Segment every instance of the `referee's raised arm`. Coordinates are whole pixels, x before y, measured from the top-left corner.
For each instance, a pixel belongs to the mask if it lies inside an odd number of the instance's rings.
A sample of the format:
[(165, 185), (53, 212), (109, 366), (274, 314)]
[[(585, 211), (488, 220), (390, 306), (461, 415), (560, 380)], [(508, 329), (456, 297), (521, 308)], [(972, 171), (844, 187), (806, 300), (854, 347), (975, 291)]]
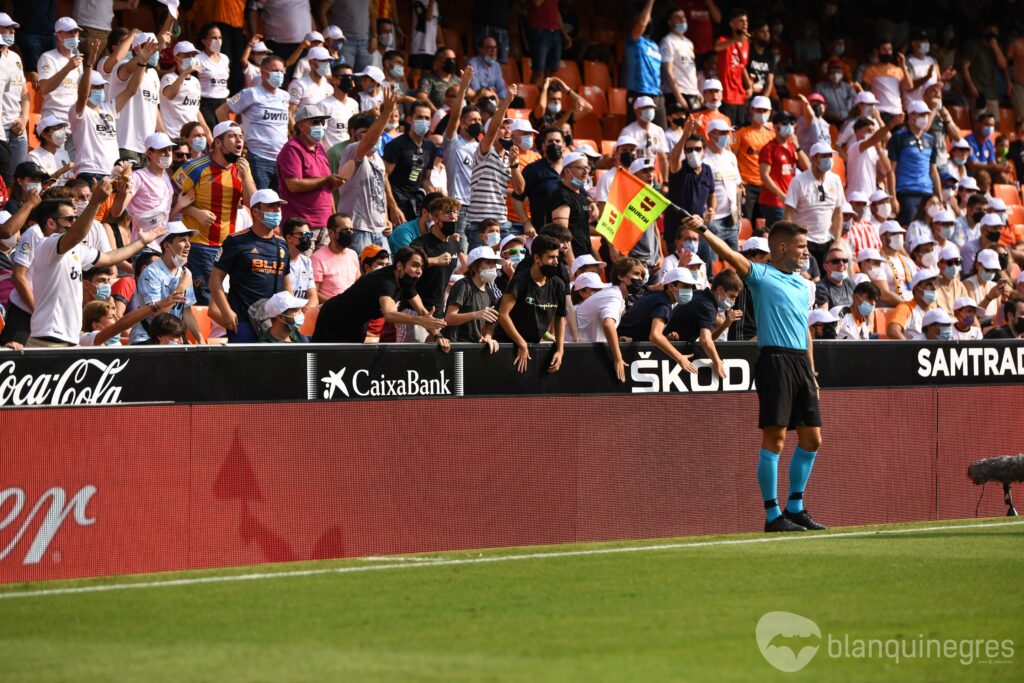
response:
[(747, 258), (734, 250), (725, 242), (712, 232), (708, 231), (703, 219), (697, 216), (687, 216), (683, 221), (680, 227), (693, 230), (701, 234), (711, 248), (722, 260), (730, 265), (743, 279), (750, 273), (751, 265)]

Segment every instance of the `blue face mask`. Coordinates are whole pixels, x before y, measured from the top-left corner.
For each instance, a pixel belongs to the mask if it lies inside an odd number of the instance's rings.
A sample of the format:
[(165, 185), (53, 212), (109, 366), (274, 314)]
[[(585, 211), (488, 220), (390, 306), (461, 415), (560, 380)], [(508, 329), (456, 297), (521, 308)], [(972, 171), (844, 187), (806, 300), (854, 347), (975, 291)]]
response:
[(937, 290), (924, 290), (922, 293), (922, 298), (925, 303), (930, 305), (934, 303), (937, 299)]
[(793, 126), (790, 124), (784, 124), (779, 126), (779, 132), (782, 137), (785, 138), (792, 136), (793, 132)]
[(500, 232), (492, 232), (487, 235), (486, 240), (488, 246), (493, 248), (499, 245), (501, 240), (501, 236)]
[(15, 41), (15, 37), (13, 33), (9, 33), (11, 34), (6, 34), (0, 35), (0, 39), (5, 46), (9, 47), (13, 45)]
[(327, 76), (330, 71), (330, 64), (327, 62), (319, 62), (316, 70), (319, 75), (323, 76)]
[(283, 85), (285, 78), (284, 72), (275, 72), (268, 73), (268, 83), (274, 88), (279, 88)]
[(282, 213), (278, 211), (276, 212), (267, 212), (263, 214), (263, 223), (269, 228), (273, 229), (278, 227), (282, 220)]
[(939, 328), (937, 339), (942, 340), (951, 340), (953, 335), (952, 327), (948, 325), (944, 325)]
[(413, 132), (420, 136), (424, 136), (428, 133), (429, 129), (430, 121), (428, 120), (419, 119), (414, 121), (412, 125)]
[(193, 58), (189, 57), (183, 59), (181, 65), (181, 70), (187, 70), (193, 66), (194, 62)]
[(202, 152), (206, 149), (207, 145), (207, 141), (205, 137), (195, 137), (190, 142), (190, 146), (192, 150), (198, 152)]
[(65, 48), (73, 53), (77, 51), (79, 43), (79, 37), (70, 37), (63, 39), (63, 44)]
[(729, 135), (721, 135), (716, 137), (716, 145), (721, 149), (728, 149), (730, 139)]
[(112, 287), (108, 282), (103, 284), (97, 284), (96, 287), (95, 299), (103, 301), (110, 299)]
[(989, 137), (994, 134), (994, 128), (991, 126), (986, 126), (982, 128), (982, 132), (983, 136), (988, 137)]
[(521, 253), (515, 253), (517, 254), (512, 254), (507, 258), (512, 264), (517, 265), (525, 259), (525, 255)]
[(394, 65), (391, 69), (391, 74), (394, 78), (399, 79), (404, 76), (404, 67), (401, 65)]
[(866, 301), (862, 301), (858, 306), (858, 310), (862, 317), (866, 318), (870, 316), (873, 311), (875, 310), (875, 306), (870, 303)]
[(483, 56), (483, 61), (485, 65), (490, 66), (494, 64), (496, 60), (492, 57), (488, 56)]
[(105, 92), (101, 89), (91, 90), (89, 97), (89, 102), (97, 107), (103, 104), (105, 100)]
[(159, 57), (159, 53), (155, 53), (148, 59), (147, 65), (151, 67), (156, 67), (158, 63)]
[(578, 190), (582, 191), (585, 187), (585, 182), (578, 179), (574, 177), (575, 178), (571, 178), (571, 184)]
[(823, 158), (818, 160), (818, 165), (819, 169), (823, 172), (827, 172), (831, 170), (833, 166), (833, 160), (832, 156), (827, 158)]
[(688, 288), (680, 287), (677, 293), (676, 300), (679, 305), (685, 305), (691, 301), (693, 296), (693, 290)]
[(684, 241), (683, 240), (682, 245), (683, 249), (692, 253), (696, 253), (698, 246), (698, 241), (692, 240)]
[(320, 141), (325, 137), (326, 131), (325, 126), (321, 125), (315, 125), (310, 128), (309, 134), (312, 139), (316, 141)]
[(688, 26), (687, 22), (682, 22), (673, 25), (673, 30), (676, 34), (681, 35), (686, 33)]

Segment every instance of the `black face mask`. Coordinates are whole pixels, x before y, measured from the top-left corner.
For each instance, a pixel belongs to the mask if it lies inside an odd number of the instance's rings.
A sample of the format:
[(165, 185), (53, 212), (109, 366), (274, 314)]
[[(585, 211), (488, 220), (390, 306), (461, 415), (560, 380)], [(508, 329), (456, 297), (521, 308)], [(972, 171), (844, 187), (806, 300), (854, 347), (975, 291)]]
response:
[(994, 243), (999, 241), (1001, 235), (1001, 231), (986, 231), (986, 236), (989, 241)]
[(571, 148), (573, 143), (573, 138), (571, 135), (565, 136), (564, 134), (563, 138), (564, 142), (564, 146), (567, 148)]
[(622, 152), (619, 156), (619, 161), (621, 166), (628, 169), (631, 165), (636, 159), (634, 152)]
[(482, 125), (479, 123), (473, 123), (467, 127), (467, 133), (469, 137), (475, 139), (481, 134), (482, 130)]
[(545, 156), (547, 160), (553, 163), (558, 161), (562, 158), (563, 152), (562, 148), (555, 143), (548, 143), (545, 147)]
[(1009, 263), (1009, 259), (1008, 254), (1000, 254), (998, 258), (1001, 270), (1007, 270)]
[(548, 277), (553, 277), (559, 273), (559, 267), (556, 263), (552, 265), (544, 264), (540, 266), (540, 271), (543, 276)]
[(642, 279), (636, 278), (630, 281), (627, 287), (628, 293), (633, 295), (638, 294), (644, 289), (644, 283)]
[(894, 54), (886, 54), (884, 55), (880, 55), (879, 59), (881, 63), (890, 64), (895, 64), (897, 60)]
[(352, 76), (342, 76), (339, 80), (339, 88), (342, 92), (349, 93), (355, 90), (355, 84), (354, 80)]
[(510, 150), (514, 145), (514, 141), (510, 139), (499, 139), (498, 144), (505, 150)]
[(455, 234), (456, 230), (456, 222), (452, 221), (446, 221), (441, 224), (441, 233), (447, 237)]
[(346, 231), (342, 231), (337, 233), (336, 240), (339, 245), (344, 248), (348, 248), (353, 242), (354, 238), (354, 232)]
[(307, 251), (311, 248), (313, 240), (313, 236), (311, 232), (309, 232), (300, 234), (299, 240), (297, 245), (297, 249), (301, 252)]
[(977, 211), (972, 214), (971, 218), (975, 224), (979, 223), (984, 217), (984, 211)]
[(457, 69), (456, 59), (446, 59), (441, 69), (448, 74), (454, 74)]

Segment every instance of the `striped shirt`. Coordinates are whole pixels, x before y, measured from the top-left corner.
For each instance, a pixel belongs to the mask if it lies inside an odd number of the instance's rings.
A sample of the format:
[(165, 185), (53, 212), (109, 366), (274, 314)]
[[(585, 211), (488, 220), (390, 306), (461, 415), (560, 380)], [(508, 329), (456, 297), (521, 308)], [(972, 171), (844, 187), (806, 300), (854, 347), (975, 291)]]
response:
[(880, 249), (882, 248), (881, 240), (876, 226), (869, 221), (859, 221), (852, 224), (846, 238), (851, 245), (854, 253), (854, 258), (863, 249), (869, 248)]
[(205, 228), (194, 218), (188, 215), (183, 215), (183, 221), (188, 228), (199, 231), (191, 240), (194, 244), (215, 247), (220, 247), (225, 238), (236, 231), (236, 211), (242, 200), (242, 183), (235, 163), (225, 169), (216, 164), (209, 155), (204, 155), (181, 167), (175, 174), (173, 180), (182, 193), (194, 189), (195, 195), (194, 207), (214, 213), (215, 217), (209, 228)]
[(470, 186), (471, 194), (468, 210), (468, 221), (477, 222), (491, 218), (504, 222), (508, 219), (506, 198), (511, 177), (511, 170), (506, 154), (495, 141), (488, 154), (484, 155), (477, 151), (475, 164), (472, 170)]

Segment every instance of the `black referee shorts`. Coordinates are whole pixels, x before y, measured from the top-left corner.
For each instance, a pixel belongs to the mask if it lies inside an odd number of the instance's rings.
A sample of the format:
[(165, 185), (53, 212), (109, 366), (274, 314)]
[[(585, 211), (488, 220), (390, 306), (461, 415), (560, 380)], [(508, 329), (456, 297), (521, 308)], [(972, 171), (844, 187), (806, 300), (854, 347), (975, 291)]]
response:
[(790, 430), (800, 427), (821, 427), (821, 419), (818, 390), (806, 351), (776, 347), (763, 347), (756, 363), (755, 376), (759, 401), (759, 428), (774, 426), (785, 426)]

